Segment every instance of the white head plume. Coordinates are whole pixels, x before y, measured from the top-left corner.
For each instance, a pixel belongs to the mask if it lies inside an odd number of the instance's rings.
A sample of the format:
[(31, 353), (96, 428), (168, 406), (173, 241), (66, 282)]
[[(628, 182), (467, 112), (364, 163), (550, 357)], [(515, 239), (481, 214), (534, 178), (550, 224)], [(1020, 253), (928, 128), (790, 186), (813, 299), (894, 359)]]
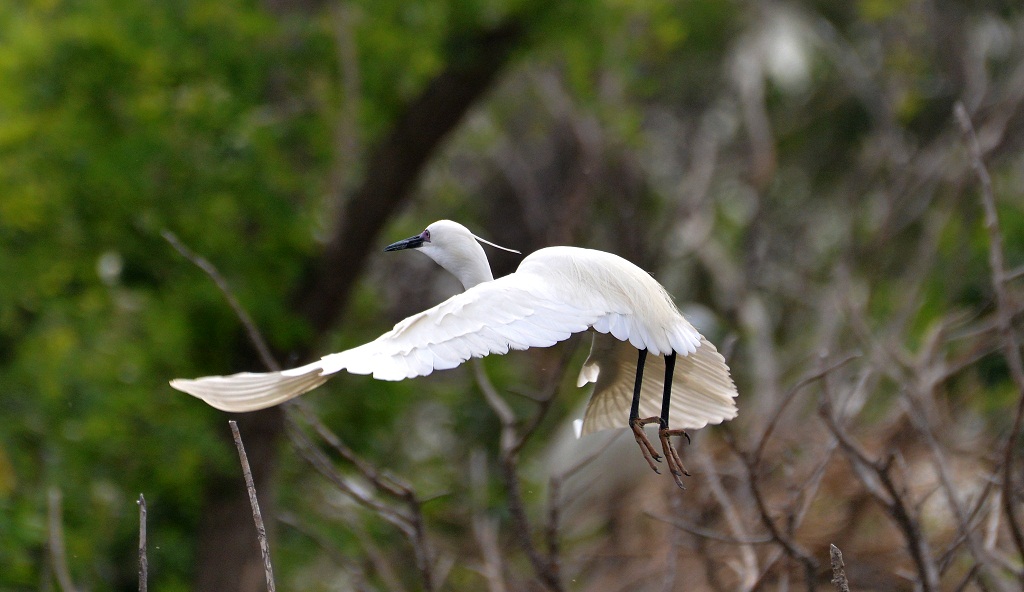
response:
[(474, 234), (473, 233), (473, 238), (480, 242), (504, 251), (513, 253), (518, 254), (522, 254), (520, 251), (513, 249), (501, 246), (494, 243), (486, 240)]

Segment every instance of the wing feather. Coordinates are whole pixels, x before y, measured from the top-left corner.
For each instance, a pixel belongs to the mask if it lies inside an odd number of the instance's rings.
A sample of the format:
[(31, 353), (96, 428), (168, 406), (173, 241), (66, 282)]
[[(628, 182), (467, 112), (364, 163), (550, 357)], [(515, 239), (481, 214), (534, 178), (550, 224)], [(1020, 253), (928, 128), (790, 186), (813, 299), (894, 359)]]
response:
[[(401, 321), (390, 331), (370, 343), (342, 352), (325, 356), (321, 361), (324, 372), (330, 374), (344, 369), (357, 374), (371, 374), (377, 379), (396, 380), (429, 374), (434, 370), (453, 368), (473, 357), (507, 353), (511, 349), (524, 349), (532, 347), (548, 347), (588, 328), (602, 315), (602, 311), (581, 310), (531, 275), (514, 274), (491, 282), (480, 284), (428, 310)], [(429, 359), (431, 364), (420, 363)]]
[(215, 408), (231, 412), (244, 412), (262, 409), (276, 405), (302, 394), (323, 384), (330, 377), (322, 374), (317, 367), (302, 374), (290, 375), (283, 372), (255, 373), (241, 373), (230, 376), (215, 376), (193, 379), (175, 379), (170, 382), (171, 387), (202, 399)]

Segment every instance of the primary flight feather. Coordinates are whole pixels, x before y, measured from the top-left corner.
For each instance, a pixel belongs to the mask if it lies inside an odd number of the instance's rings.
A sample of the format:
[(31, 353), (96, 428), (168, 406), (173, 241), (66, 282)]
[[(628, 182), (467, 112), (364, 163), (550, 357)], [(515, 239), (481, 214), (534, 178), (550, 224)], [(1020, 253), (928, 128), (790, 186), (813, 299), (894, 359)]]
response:
[[(427, 310), (407, 318), (374, 341), (286, 371), (172, 380), (170, 386), (195, 396), (217, 408), (235, 413), (272, 407), (313, 389), (341, 370), (385, 380), (401, 380), (455, 367), (471, 358), (535, 347), (549, 347), (589, 328), (597, 332), (591, 353), (581, 372), (579, 384), (596, 383), (583, 423), (583, 434), (615, 427), (631, 427), (649, 463), (660, 459), (640, 429), (647, 423), (659, 423), (664, 452), (678, 484), (683, 469), (667, 438), (671, 435), (732, 419), (737, 413), (735, 402), (736, 390), (723, 357), (680, 313), (666, 290), (645, 271), (617, 255), (595, 250), (570, 247), (548, 247), (526, 256), (515, 273), (494, 280), (479, 238), (461, 225), (444, 219), (428, 226), (421, 234), (393, 244), (384, 250), (419, 249), (461, 280), (466, 290)], [(647, 353), (654, 354), (646, 366), (655, 376), (642, 380)], [(656, 414), (661, 393), (661, 417), (639, 418)], [(670, 414), (676, 418), (670, 430), (668, 423)], [(620, 421), (629, 412), (628, 425)]]

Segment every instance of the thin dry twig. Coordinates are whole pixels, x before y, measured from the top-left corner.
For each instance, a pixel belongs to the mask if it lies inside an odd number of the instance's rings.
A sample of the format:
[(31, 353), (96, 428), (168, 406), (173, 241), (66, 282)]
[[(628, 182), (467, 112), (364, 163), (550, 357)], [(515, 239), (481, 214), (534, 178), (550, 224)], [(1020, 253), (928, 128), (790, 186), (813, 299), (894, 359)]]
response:
[(773, 416), (767, 425), (759, 441), (752, 458), (755, 465), (760, 464), (769, 439), (788, 405), (803, 388), (825, 377), (832, 372), (861, 357), (859, 353), (848, 355), (836, 362), (809, 375), (802, 379), (793, 386), (777, 407)]
[(296, 425), (296, 412), (314, 430), (321, 439), (329, 445), (340, 456), (354, 467), (368, 481), (381, 492), (402, 500), (415, 499), (415, 494), (410, 485), (389, 474), (385, 474), (376, 467), (357, 455), (309, 409), (308, 405), (297, 399), (289, 404), (286, 414), (286, 419)]
[(358, 592), (365, 592), (369, 589), (366, 580), (366, 574), (359, 562), (350, 559), (340, 552), (336, 545), (318, 532), (301, 521), (299, 517), (287, 512), (276, 514), (277, 521), (312, 541), (344, 571), (351, 579), (351, 586)]
[(148, 568), (147, 545), (147, 508), (144, 496), (141, 492), (137, 503), (139, 507), (139, 542), (138, 553), (139, 575), (139, 592), (147, 592), (148, 588)]
[(210, 277), (221, 292), (236, 315), (245, 328), (248, 338), (256, 349), (264, 365), (272, 371), (280, 371), (280, 366), (272, 355), (266, 342), (250, 316), (235, 296), (226, 280), (213, 264), (187, 247), (174, 233), (168, 230), (163, 230), (161, 235), (176, 251), (202, 270)]
[(844, 570), (845, 566), (842, 554), (839, 548), (835, 544), (830, 544), (830, 560), (833, 576), (831, 582), (839, 592), (850, 592), (848, 581)]
[(71, 578), (67, 562), (64, 540), (62, 512), (62, 495), (60, 489), (53, 487), (48, 491), (48, 509), (49, 549), (52, 566), (62, 592), (75, 592), (77, 589)]
[(353, 483), (333, 465), (331, 461), (297, 425), (291, 423), (286, 429), (292, 445), (307, 462), (324, 477), (354, 501), (397, 527), (407, 536), (412, 534), (410, 519), (399, 510), (374, 498), (369, 492), (367, 488), (360, 487)]
[(672, 526), (683, 531), (708, 540), (734, 545), (760, 545), (769, 544), (775, 542), (771, 536), (765, 536), (741, 538), (727, 535), (708, 530), (686, 522), (657, 514), (645, 510), (644, 514), (650, 518), (655, 520)]
[(275, 592), (276, 588), (274, 578), (266, 529), (263, 521), (258, 502), (251, 470), (237, 425), (233, 419), (228, 421), (238, 453), (251, 506), (254, 521), (257, 531), (257, 536), (263, 561), (268, 592)]
[[(985, 216), (985, 227), (989, 241), (988, 255), (992, 283), (996, 298), (996, 311), (999, 330), (1002, 336), (1004, 356), (1019, 394), (1019, 398), (1011, 430), (1007, 438), (1003, 454), (1003, 503), (1011, 536), (1019, 554), (1024, 555), (1024, 532), (1016, 512), (1016, 493), (1014, 485), (1015, 449), (1024, 429), (1024, 363), (1020, 355), (1020, 345), (1012, 324), (1014, 307), (1006, 288), (1007, 275), (1002, 234), (991, 179), (984, 163), (981, 148), (972, 123), (965, 107), (959, 101), (954, 108), (971, 160), (971, 164), (981, 185), (981, 199)], [(1020, 570), (1017, 576), (1024, 581), (1024, 570)]]

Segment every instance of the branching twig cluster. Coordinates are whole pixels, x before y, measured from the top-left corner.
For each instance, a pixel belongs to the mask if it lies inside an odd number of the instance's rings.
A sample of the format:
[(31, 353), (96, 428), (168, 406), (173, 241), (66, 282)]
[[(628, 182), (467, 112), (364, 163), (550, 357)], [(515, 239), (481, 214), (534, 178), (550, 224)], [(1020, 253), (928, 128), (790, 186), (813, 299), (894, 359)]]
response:
[[(399, 529), (413, 549), (416, 564), (424, 590), (435, 590), (440, 583), (436, 573), (436, 558), (426, 533), (421, 501), (411, 486), (394, 476), (385, 473), (357, 455), (333, 432), (299, 401), (289, 406), (287, 417), (289, 438), (298, 453), (325, 478), (358, 504)], [(339, 469), (320, 447), (325, 445), (356, 471), (360, 478), (360, 483)], [(320, 443), (315, 443), (301, 426), (308, 426), (320, 438)]]
[(549, 527), (546, 533), (547, 553), (542, 553), (533, 540), (533, 529), (528, 518), (520, 484), (519, 469), (519, 455), (523, 447), (534, 433), (546, 415), (558, 390), (562, 373), (569, 358), (563, 356), (562, 360), (551, 375), (544, 393), (538, 399), (538, 409), (525, 426), (519, 428), (519, 421), (511, 408), (488, 378), (481, 363), (473, 364), (478, 386), (501, 423), (499, 460), (514, 532), (519, 544), (526, 553), (539, 580), (550, 590), (559, 591), (564, 589), (559, 573), (557, 522), (558, 516), (557, 505), (550, 506)]

